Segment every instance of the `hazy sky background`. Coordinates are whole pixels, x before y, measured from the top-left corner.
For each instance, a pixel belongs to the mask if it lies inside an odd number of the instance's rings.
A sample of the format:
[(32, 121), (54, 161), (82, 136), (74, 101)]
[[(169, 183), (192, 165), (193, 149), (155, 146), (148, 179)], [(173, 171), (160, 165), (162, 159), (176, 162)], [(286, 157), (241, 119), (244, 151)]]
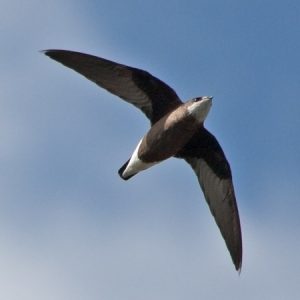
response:
[[(300, 154), (300, 4), (299, 0), (199, 1), (76, 1), (0, 0), (1, 67), (0, 75), (0, 298), (7, 300), (52, 300), (187, 299), (296, 299), (299, 295), (300, 273), (300, 181), (299, 176)], [(74, 72), (51, 60), (37, 51), (51, 48), (62, 48), (89, 53), (147, 70), (173, 87), (183, 100), (202, 95), (214, 95), (214, 102), (205, 126), (218, 138), (232, 167), (244, 238), (244, 259), (241, 276), (236, 273), (225, 244), (211, 216), (193, 172), (183, 161), (171, 159), (125, 182), (118, 177), (117, 170), (128, 158), (138, 141), (148, 128), (149, 122), (138, 110), (103, 90)]]

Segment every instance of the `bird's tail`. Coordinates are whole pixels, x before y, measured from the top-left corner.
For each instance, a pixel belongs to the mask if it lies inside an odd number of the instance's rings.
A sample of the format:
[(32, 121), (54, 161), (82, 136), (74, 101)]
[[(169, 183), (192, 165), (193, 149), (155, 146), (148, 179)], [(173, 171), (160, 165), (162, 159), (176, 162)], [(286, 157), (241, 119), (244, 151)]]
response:
[(124, 176), (123, 174), (130, 160), (129, 158), (124, 165), (118, 170), (118, 173), (122, 179), (127, 180), (131, 178), (132, 177), (138, 173), (136, 173), (130, 175)]

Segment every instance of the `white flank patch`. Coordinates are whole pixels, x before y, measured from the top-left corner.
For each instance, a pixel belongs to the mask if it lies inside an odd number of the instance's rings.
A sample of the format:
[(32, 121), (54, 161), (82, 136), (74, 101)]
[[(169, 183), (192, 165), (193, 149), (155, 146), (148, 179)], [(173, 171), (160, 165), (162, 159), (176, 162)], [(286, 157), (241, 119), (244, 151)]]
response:
[(123, 172), (122, 176), (126, 178), (150, 167), (160, 162), (156, 162), (146, 163), (139, 159), (138, 154), (138, 152), (142, 139), (141, 139), (138, 144), (134, 151), (126, 168)]

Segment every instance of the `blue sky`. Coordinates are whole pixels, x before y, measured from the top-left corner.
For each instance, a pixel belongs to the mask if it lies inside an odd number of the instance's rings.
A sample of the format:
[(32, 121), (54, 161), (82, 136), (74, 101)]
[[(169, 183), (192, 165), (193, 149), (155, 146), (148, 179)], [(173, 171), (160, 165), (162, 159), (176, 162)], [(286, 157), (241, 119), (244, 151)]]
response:
[[(300, 206), (299, 202), (300, 128), (300, 80), (300, 3), (296, 0), (274, 1), (126, 1), (57, 1), (45, 2), (30, 0), (25, 2), (3, 0), (0, 4), (1, 59), (0, 78), (0, 267), (0, 297), (8, 300), (63, 299), (144, 299), (294, 299), (298, 295), (300, 275)], [(241, 276), (237, 275), (220, 234), (210, 214), (194, 174), (184, 162), (171, 159), (125, 182), (118, 177), (117, 170), (128, 158), (138, 141), (148, 128), (148, 120), (136, 109), (38, 52), (50, 48), (70, 49), (89, 53), (147, 70), (173, 87), (183, 100), (202, 95), (214, 95), (214, 103), (205, 125), (219, 140), (231, 164), (242, 224), (244, 243), (244, 260)]]

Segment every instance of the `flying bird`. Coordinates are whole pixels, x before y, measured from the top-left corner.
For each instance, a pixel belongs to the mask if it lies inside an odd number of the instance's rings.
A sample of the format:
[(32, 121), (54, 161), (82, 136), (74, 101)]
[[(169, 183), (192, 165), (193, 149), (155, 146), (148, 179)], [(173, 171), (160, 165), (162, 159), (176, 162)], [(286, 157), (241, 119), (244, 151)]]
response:
[(118, 171), (121, 178), (127, 180), (142, 171), (170, 157), (183, 158), (193, 169), (197, 177), (211, 212), (218, 226), (227, 246), (236, 269), (240, 271), (242, 263), (242, 237), (238, 209), (235, 196), (230, 166), (221, 147), (216, 139), (203, 125), (212, 104), (212, 97), (208, 96), (197, 97), (184, 103), (180, 99), (174, 90), (165, 83), (146, 71), (124, 65), (102, 58), (82, 53), (65, 50), (45, 50), (44, 53), (51, 58), (76, 71), (103, 88), (132, 104), (143, 112), (150, 121), (151, 125), (150, 129), (138, 143), (132, 155)]

